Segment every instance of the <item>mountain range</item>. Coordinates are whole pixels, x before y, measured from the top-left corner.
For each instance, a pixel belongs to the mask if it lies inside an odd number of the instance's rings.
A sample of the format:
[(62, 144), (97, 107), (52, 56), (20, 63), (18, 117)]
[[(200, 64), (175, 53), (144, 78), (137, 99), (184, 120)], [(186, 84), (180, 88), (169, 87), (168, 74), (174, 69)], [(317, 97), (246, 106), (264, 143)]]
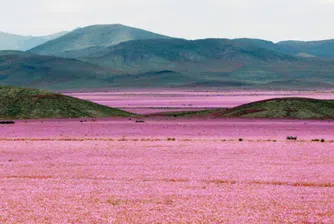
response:
[(69, 32), (64, 31), (62, 32), (61, 32), (45, 36), (25, 36), (12, 34), (1, 32), (0, 33), (0, 50), (18, 50), (25, 51), (42, 44), (53, 39), (55, 39), (64, 35), (68, 33)]
[(154, 87), (177, 87), (181, 88), (198, 87), (206, 88), (211, 87), (234, 88), (296, 88), (334, 88), (334, 40), (302, 42), (298, 41), (285, 41), (277, 43), (258, 39), (214, 39), (190, 40), (174, 38), (139, 29), (117, 24), (112, 25), (96, 25), (77, 29), (41, 44), (25, 52), (15, 51), (0, 51), (0, 84), (26, 86), (57, 90), (62, 89), (120, 88), (125, 87), (139, 88)]
[[(78, 28), (58, 38), (55, 38), (30, 50), (30, 52), (45, 55), (68, 57), (89, 56), (89, 54), (107, 50), (105, 48), (111, 47), (119, 44), (125, 42), (137, 40), (143, 40), (162, 39), (166, 40), (177, 39), (136, 28), (126, 26), (119, 24), (112, 24), (110, 25), (94, 25), (82, 28)], [(334, 58), (334, 40), (312, 41), (283, 41), (276, 43), (258, 39), (250, 39), (244, 38), (242, 39), (233, 39), (235, 40), (221, 39), (227, 42), (237, 41), (242, 44), (251, 44), (260, 48), (283, 52), (289, 54), (296, 56)], [(147, 45), (147, 41), (143, 43)]]
[(96, 25), (90, 26), (83, 28), (79, 28), (67, 34), (36, 47), (30, 50), (31, 52), (43, 55), (47, 55), (60, 56), (64, 53), (75, 50), (81, 50), (94, 47), (102, 47), (100, 48), (116, 45), (120, 43), (133, 40), (152, 39), (166, 39), (170, 37), (157, 34), (139, 29), (117, 24), (111, 25)]

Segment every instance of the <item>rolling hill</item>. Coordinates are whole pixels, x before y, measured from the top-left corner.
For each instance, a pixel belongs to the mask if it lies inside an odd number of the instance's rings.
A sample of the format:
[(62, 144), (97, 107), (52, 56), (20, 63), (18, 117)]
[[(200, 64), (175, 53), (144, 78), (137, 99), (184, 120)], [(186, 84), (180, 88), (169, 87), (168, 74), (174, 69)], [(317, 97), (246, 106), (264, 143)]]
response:
[(169, 37), (143, 30), (139, 29), (118, 24), (113, 24), (109, 25), (95, 25), (77, 29), (59, 38), (52, 40), (34, 48), (29, 52), (43, 55), (62, 56), (68, 51), (72, 51), (98, 47), (107, 47), (119, 44), (120, 43), (132, 40), (149, 39), (168, 39)]
[(25, 51), (42, 44), (50, 40), (55, 39), (62, 36), (66, 34), (68, 32), (61, 32), (54, 34), (46, 36), (25, 36), (12, 34), (1, 32), (0, 33), (0, 50), (16, 50)]
[(243, 105), (228, 110), (224, 110), (221, 112), (214, 112), (214, 116), (223, 117), (229, 117), (252, 118), (276, 118), (299, 119), (334, 119), (334, 100), (321, 100), (306, 98), (276, 98), (278, 99), (273, 99), (256, 102)]
[(156, 116), (162, 116), (185, 117), (202, 117), (217, 118), (221, 117), (232, 118), (264, 118), (299, 119), (309, 119), (330, 120), (334, 119), (334, 100), (322, 100), (307, 98), (276, 98), (272, 99), (254, 102), (242, 105), (229, 109), (223, 108), (219, 109), (185, 112), (159, 113), (153, 115)]
[(34, 89), (11, 87), (0, 87), (0, 119), (31, 119), (54, 118), (63, 118), (98, 117), (127, 116), (133, 115), (127, 112), (86, 101), (63, 95)]

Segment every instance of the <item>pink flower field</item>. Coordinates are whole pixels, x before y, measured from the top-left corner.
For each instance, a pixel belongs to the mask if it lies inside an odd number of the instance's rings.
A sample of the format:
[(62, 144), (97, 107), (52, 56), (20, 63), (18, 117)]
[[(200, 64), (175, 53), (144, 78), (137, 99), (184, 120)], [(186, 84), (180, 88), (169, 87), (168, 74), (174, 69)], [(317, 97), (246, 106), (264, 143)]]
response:
[[(334, 122), (319, 121), (262, 120), (226, 119), (204, 120), (150, 118), (141, 123), (126, 119), (101, 119), (94, 121), (66, 120), (20, 121), (13, 125), (0, 126), (1, 133), (0, 146), (0, 223), (193, 223), (334, 223)], [(288, 141), (284, 139), (288, 136), (298, 136), (298, 141)], [(316, 139), (324, 138), (326, 142), (311, 142)]]
[(274, 91), (238, 91), (234, 90), (228, 91), (211, 91), (169, 90), (154, 89), (152, 90), (129, 90), (129, 91), (102, 92), (66, 93), (68, 95), (91, 101), (113, 107), (121, 108), (130, 112), (142, 114), (149, 114), (158, 112), (169, 111), (191, 110), (198, 109), (196, 110), (211, 108), (229, 108), (252, 102), (273, 98), (284, 97), (303, 97), (321, 99), (334, 99), (333, 91), (329, 90), (325, 91)]

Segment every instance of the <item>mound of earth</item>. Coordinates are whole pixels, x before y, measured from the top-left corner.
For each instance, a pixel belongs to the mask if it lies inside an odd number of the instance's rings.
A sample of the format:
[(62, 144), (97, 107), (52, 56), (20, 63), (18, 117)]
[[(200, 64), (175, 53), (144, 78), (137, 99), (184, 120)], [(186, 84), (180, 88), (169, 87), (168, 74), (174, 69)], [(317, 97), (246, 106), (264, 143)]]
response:
[(124, 111), (112, 108), (94, 103), (63, 95), (34, 89), (13, 87), (0, 87), (0, 119), (4, 120), (7, 119), (30, 119), (53, 118), (69, 118), (92, 117), (96, 118), (98, 117), (131, 116), (132, 114)]
[(334, 100), (320, 100), (308, 98), (278, 98), (276, 99), (272, 99), (261, 101), (251, 103), (243, 105), (227, 110), (216, 113), (210, 114), (221, 117), (229, 117), (252, 118), (277, 118), (300, 119), (334, 119)]

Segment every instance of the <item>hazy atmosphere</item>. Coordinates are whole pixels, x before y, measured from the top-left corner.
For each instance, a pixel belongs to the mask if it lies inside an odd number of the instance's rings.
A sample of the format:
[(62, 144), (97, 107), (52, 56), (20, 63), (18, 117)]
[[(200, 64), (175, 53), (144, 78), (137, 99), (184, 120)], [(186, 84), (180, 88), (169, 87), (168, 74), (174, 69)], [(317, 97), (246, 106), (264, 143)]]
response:
[(194, 39), (210, 37), (223, 37), (227, 38), (248, 37), (265, 39), (275, 41), (292, 39), (299, 40), (316, 40), (333, 38), (332, 21), (334, 21), (334, 0), (282, 0), (278, 1), (256, 0), (251, 1), (245, 0), (208, 0), (204, 1), (196, 0), (140, 0), (136, 1), (124, 0), (34, 0), (27, 1), (17, 0), (6, 1), (1, 0), (0, 17), (0, 31), (24, 35), (45, 35), (65, 30), (69, 31), (75, 28), (96, 24), (108, 24), (119, 23), (140, 28), (175, 37)]

